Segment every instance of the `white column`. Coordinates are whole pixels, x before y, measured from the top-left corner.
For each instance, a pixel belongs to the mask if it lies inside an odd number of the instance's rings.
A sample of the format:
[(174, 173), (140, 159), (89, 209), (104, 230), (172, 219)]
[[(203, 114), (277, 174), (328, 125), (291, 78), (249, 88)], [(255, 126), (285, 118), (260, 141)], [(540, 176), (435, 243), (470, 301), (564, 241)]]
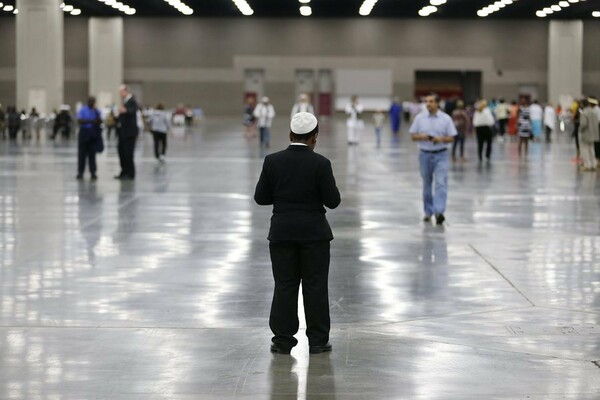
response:
[(47, 113), (60, 106), (63, 101), (64, 64), (63, 49), (63, 12), (60, 7), (61, 0), (17, 0), (16, 33), (16, 76), (17, 106), (29, 110), (35, 106), (40, 113)]
[(123, 19), (119, 17), (112, 18), (90, 18), (89, 23), (89, 93), (97, 98), (97, 106), (102, 108), (119, 102), (118, 89), (124, 78), (124, 52)]
[(574, 97), (582, 94), (583, 54), (583, 22), (579, 20), (575, 21), (556, 21), (552, 20), (549, 25), (548, 78), (548, 99), (556, 104), (570, 105), (570, 100)]

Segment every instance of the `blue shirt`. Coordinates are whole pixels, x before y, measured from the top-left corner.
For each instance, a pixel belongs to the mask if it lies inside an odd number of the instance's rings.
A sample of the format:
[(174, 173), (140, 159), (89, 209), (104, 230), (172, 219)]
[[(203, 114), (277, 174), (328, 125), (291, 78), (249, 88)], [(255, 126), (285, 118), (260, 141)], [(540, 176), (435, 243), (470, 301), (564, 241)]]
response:
[[(416, 116), (409, 130), (410, 135), (419, 134), (424, 134), (435, 137), (453, 137), (457, 135), (457, 132), (452, 119), (449, 115), (440, 110), (438, 110), (436, 114), (431, 115), (428, 111), (422, 112)], [(441, 150), (447, 147), (447, 143), (434, 143), (430, 141), (419, 141), (419, 149), (427, 151), (432, 151)]]
[[(95, 120), (99, 118), (99, 112), (95, 109), (85, 105), (80, 110), (77, 115), (77, 119), (80, 120)], [(80, 125), (81, 128), (85, 128), (88, 129), (93, 127), (94, 125), (91, 123), (87, 123)]]

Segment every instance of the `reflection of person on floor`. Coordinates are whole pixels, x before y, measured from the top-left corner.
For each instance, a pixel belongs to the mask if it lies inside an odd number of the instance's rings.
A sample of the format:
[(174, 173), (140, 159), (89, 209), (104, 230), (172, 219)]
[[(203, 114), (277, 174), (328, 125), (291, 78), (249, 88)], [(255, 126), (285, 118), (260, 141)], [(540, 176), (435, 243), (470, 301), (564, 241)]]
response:
[(254, 111), (254, 115), (257, 119), (257, 124), (259, 128), (260, 140), (260, 147), (269, 148), (270, 144), (270, 130), (275, 113), (274, 107), (270, 103), (269, 97), (264, 96), (266, 97), (262, 97), (261, 102), (255, 107)]
[(426, 97), (426, 111), (417, 115), (409, 130), (413, 141), (418, 141), (420, 152), (419, 157), (420, 169), (423, 185), (424, 221), (429, 222), (435, 213), (436, 223), (441, 226), (445, 220), (444, 212), (446, 207), (447, 191), (448, 163), (447, 144), (453, 142), (457, 132), (451, 117), (439, 109), (439, 96), (432, 94)]
[(336, 208), (340, 203), (340, 194), (337, 188), (330, 160), (314, 152), (319, 130), (316, 117), (309, 113), (297, 113), (291, 121), (290, 146), (285, 150), (266, 156), (261, 174), (256, 187), (254, 198), (258, 205), (273, 205), (273, 214), (268, 239), (275, 285), (270, 317), (270, 327), (273, 333), (271, 352), (288, 355), (298, 341), (294, 336), (299, 329), (298, 312), (298, 296), (300, 283), (302, 287), (310, 353), (320, 353), (332, 350), (329, 342), (330, 320), (328, 298), (328, 277), (330, 257), (330, 242), (334, 237), (325, 215), (325, 207)]
[(346, 106), (345, 111), (348, 116), (347, 122), (348, 138), (348, 145), (356, 145), (359, 143), (361, 134), (364, 129), (364, 122), (362, 118), (362, 114), (365, 108), (359, 103), (358, 96), (354, 95), (351, 99), (351, 102)]

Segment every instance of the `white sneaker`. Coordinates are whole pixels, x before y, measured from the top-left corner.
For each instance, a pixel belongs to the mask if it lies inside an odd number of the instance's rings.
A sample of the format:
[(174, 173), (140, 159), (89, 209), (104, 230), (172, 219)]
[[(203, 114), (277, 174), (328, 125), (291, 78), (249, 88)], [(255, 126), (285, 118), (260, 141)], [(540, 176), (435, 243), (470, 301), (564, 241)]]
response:
[(160, 155), (159, 157), (159, 161), (162, 163), (165, 163), (165, 159), (164, 155)]

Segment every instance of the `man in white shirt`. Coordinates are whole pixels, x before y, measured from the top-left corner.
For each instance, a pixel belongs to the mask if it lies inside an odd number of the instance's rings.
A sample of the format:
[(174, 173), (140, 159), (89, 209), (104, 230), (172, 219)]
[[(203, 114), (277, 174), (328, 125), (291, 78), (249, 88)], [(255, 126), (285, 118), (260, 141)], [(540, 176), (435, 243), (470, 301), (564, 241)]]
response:
[(308, 95), (304, 93), (300, 94), (298, 102), (294, 104), (294, 105), (291, 112), (291, 117), (292, 117), (298, 113), (303, 112), (307, 112), (314, 115), (314, 109), (311, 103)]
[(262, 97), (261, 102), (255, 107), (254, 112), (254, 116), (257, 118), (260, 135), (260, 143), (261, 149), (264, 145), (264, 147), (269, 148), (270, 144), (270, 128), (272, 124), (272, 121), (275, 116), (275, 112), (274, 108), (270, 103), (269, 97), (264, 96), (266, 97)]
[(447, 182), (449, 159), (447, 148), (449, 143), (453, 142), (457, 132), (451, 117), (439, 109), (439, 97), (433, 94), (426, 97), (426, 105), (427, 111), (417, 115), (409, 130), (413, 141), (419, 142), (420, 156), (419, 154), (420, 171), (423, 183), (424, 221), (429, 222), (435, 213), (437, 225), (442, 225), (445, 220), (444, 215), (447, 197)]
[(552, 132), (555, 128), (556, 122), (556, 113), (552, 105), (549, 101), (544, 108), (544, 124), (546, 136), (546, 142), (549, 143), (551, 142), (551, 136)]

